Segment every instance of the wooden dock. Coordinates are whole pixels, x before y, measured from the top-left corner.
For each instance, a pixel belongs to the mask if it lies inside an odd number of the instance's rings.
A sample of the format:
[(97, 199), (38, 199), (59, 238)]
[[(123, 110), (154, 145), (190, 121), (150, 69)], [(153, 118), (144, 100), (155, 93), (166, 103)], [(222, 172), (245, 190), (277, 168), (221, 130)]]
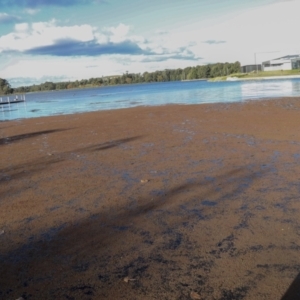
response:
[(25, 102), (25, 100), (13, 100), (11, 101), (3, 101), (1, 102), (0, 100), (0, 105), (14, 104), (15, 103)]
[[(16, 95), (14, 99), (13, 98), (11, 101), (9, 96), (5, 97), (8, 100), (1, 99), (3, 98), (4, 98), (4, 97), (0, 97), (0, 105), (7, 105), (23, 102), (25, 102), (25, 95), (20, 95)], [(18, 97), (19, 96), (22, 98), (20, 100)]]

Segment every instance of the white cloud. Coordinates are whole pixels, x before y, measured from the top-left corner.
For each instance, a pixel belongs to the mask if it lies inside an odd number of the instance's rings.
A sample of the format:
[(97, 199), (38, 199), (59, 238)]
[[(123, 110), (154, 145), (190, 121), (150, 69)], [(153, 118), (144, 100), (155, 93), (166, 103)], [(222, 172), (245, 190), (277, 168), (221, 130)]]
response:
[(0, 53), (5, 50), (8, 51), (25, 51), (33, 48), (51, 45), (55, 44), (58, 40), (74, 40), (82, 42), (92, 41), (96, 41), (100, 44), (104, 44), (109, 42), (114, 43), (120, 43), (125, 41), (129, 41), (140, 44), (144, 44), (145, 40), (142, 36), (130, 35), (130, 26), (123, 24), (122, 23), (115, 27), (106, 27), (100, 30), (96, 27), (87, 24), (70, 26), (63, 26), (59, 25), (57, 20), (54, 19), (47, 22), (36, 22), (31, 24), (27, 23), (19, 23), (15, 25), (15, 31), (0, 37)]
[(40, 10), (41, 9), (39, 9), (28, 8), (24, 10), (25, 12), (26, 13), (30, 15), (34, 15), (38, 13)]
[(143, 44), (147, 40), (142, 36), (134, 35), (130, 34), (132, 28), (131, 26), (120, 23), (118, 26), (114, 27), (105, 27), (100, 30), (97, 29), (99, 28), (94, 28), (94, 32), (95, 36), (99, 42), (100, 43), (104, 43), (108, 42), (115, 43), (120, 43), (126, 41), (130, 41)]
[(0, 37), (0, 53), (5, 50), (8, 51), (25, 51), (32, 48), (55, 44), (54, 43), (58, 40), (71, 39), (84, 42), (89, 41), (94, 39), (94, 28), (89, 25), (61, 26), (57, 26), (57, 20), (52, 20), (48, 22), (39, 22), (30, 24), (26, 23), (22, 23), (16, 24), (14, 32), (8, 34)]
[(159, 29), (155, 31), (156, 34), (161, 35), (165, 35), (169, 33), (168, 31)]
[(125, 40), (129, 32), (130, 28), (130, 26), (120, 23), (117, 27), (104, 28), (104, 32), (107, 32), (110, 36), (110, 41), (114, 43), (119, 43)]
[(15, 25), (15, 31), (18, 32), (25, 32), (27, 31), (29, 27), (28, 23), (19, 23)]
[[(120, 68), (121, 65), (115, 60), (107, 57), (103, 57), (95, 59), (90, 57), (83, 59), (78, 57), (72, 58), (65, 58), (57, 57), (49, 59), (27, 57), (20, 60), (18, 60), (13, 63), (11, 63), (9, 67), (3, 70), (0, 70), (0, 78), (5, 78), (9, 80), (16, 77), (20, 76), (20, 74), (26, 74), (26, 77), (35, 78), (37, 82), (45, 81), (46, 76), (47, 78), (62, 76), (68, 80), (74, 80), (95, 77), (100, 77), (103, 75), (114, 75), (115, 70)], [(89, 68), (88, 66), (93, 66), (93, 68)]]
[[(294, 54), (294, 49), (300, 49), (300, 42), (296, 35), (297, 28), (300, 28), (300, 20), (299, 16), (300, 6), (300, 0), (279, 2), (253, 9), (237, 15), (231, 19), (217, 24), (201, 28), (200, 24), (195, 23), (185, 29), (177, 28), (165, 36), (157, 36), (151, 39), (151, 43), (163, 45), (169, 49), (181, 47), (184, 45), (189, 45), (189, 49), (199, 56), (204, 57), (203, 62), (217, 62), (234, 61), (238, 60), (243, 64), (254, 64), (254, 53), (259, 52), (280, 51), (276, 53), (259, 53), (256, 60), (259, 62), (266, 60), (275, 55), (275, 57), (287, 54)], [(223, 41), (223, 43), (203, 43), (203, 41)]]

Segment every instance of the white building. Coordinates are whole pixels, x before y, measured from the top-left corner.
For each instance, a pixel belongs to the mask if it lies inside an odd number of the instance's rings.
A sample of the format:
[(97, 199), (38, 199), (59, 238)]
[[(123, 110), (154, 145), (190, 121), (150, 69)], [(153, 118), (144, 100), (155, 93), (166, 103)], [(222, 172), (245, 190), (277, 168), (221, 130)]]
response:
[(300, 55), (289, 55), (275, 59), (263, 62), (262, 63), (262, 67), (263, 71), (285, 70), (300, 69)]

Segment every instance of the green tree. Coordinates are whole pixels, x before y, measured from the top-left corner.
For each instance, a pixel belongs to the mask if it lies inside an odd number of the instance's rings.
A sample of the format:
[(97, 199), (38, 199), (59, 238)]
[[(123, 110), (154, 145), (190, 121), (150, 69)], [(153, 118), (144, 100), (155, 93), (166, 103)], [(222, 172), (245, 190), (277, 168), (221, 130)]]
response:
[(143, 73), (144, 81), (147, 82), (151, 82), (152, 80), (152, 78), (151, 73), (147, 72), (145, 72)]
[(194, 67), (192, 68), (191, 68), (187, 76), (187, 79), (191, 80), (193, 79), (197, 79), (198, 77), (197, 69)]
[(48, 90), (54, 90), (56, 89), (56, 85), (52, 82), (46, 82), (41, 85), (41, 90), (47, 91)]
[(32, 85), (34, 86), (30, 86), (30, 92), (34, 92), (41, 91), (41, 89), (40, 85)]
[(170, 81), (170, 72), (171, 74), (170, 70), (166, 69), (162, 72), (163, 80), (164, 81)]
[(241, 66), (240, 62), (236, 61), (233, 65), (234, 74), (235, 73), (240, 73)]
[(143, 74), (137, 73), (128, 73), (127, 70), (125, 74), (118, 76), (109, 76), (79, 80), (72, 82), (57, 82), (59, 83), (48, 82), (38, 85), (29, 86), (12, 89), (6, 79), (0, 79), (0, 94), (6, 94), (14, 92), (34, 92), (44, 90), (67, 89), (78, 87), (111, 85), (120, 84), (129, 84), (146, 82), (179, 81), (177, 80), (209, 78), (228, 75), (240, 72), (240, 64), (237, 60), (235, 63), (221, 63), (211, 64), (193, 67), (187, 67), (183, 69), (172, 69), (158, 70), (154, 72), (144, 72)]
[(56, 83), (56, 89), (58, 90), (67, 89), (67, 87), (69, 83), (67, 82), (58, 82), (60, 83)]
[(13, 90), (10, 85), (8, 81), (5, 79), (1, 79), (0, 77), (0, 94), (4, 95), (9, 94), (13, 92)]
[(204, 68), (205, 72), (205, 78), (210, 78), (211, 76), (211, 69), (210, 65), (203, 66), (206, 68)]

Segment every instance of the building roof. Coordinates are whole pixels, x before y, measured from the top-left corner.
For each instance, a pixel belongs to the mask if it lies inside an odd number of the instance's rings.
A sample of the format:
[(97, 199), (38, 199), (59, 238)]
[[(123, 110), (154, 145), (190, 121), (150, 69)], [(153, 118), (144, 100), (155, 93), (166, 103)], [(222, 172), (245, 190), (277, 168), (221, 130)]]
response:
[(274, 59), (273, 60), (289, 59), (297, 58), (300, 57), (300, 55), (288, 55), (286, 56)]
[(251, 64), (249, 65), (244, 65), (240, 67), (254, 66), (261, 66), (261, 64)]
[(300, 55), (298, 54), (296, 55), (287, 55), (279, 58), (273, 59), (266, 61), (262, 62), (262, 64), (266, 64), (272, 62), (270, 61), (283, 60), (291, 60), (297, 58), (299, 58), (300, 60)]

